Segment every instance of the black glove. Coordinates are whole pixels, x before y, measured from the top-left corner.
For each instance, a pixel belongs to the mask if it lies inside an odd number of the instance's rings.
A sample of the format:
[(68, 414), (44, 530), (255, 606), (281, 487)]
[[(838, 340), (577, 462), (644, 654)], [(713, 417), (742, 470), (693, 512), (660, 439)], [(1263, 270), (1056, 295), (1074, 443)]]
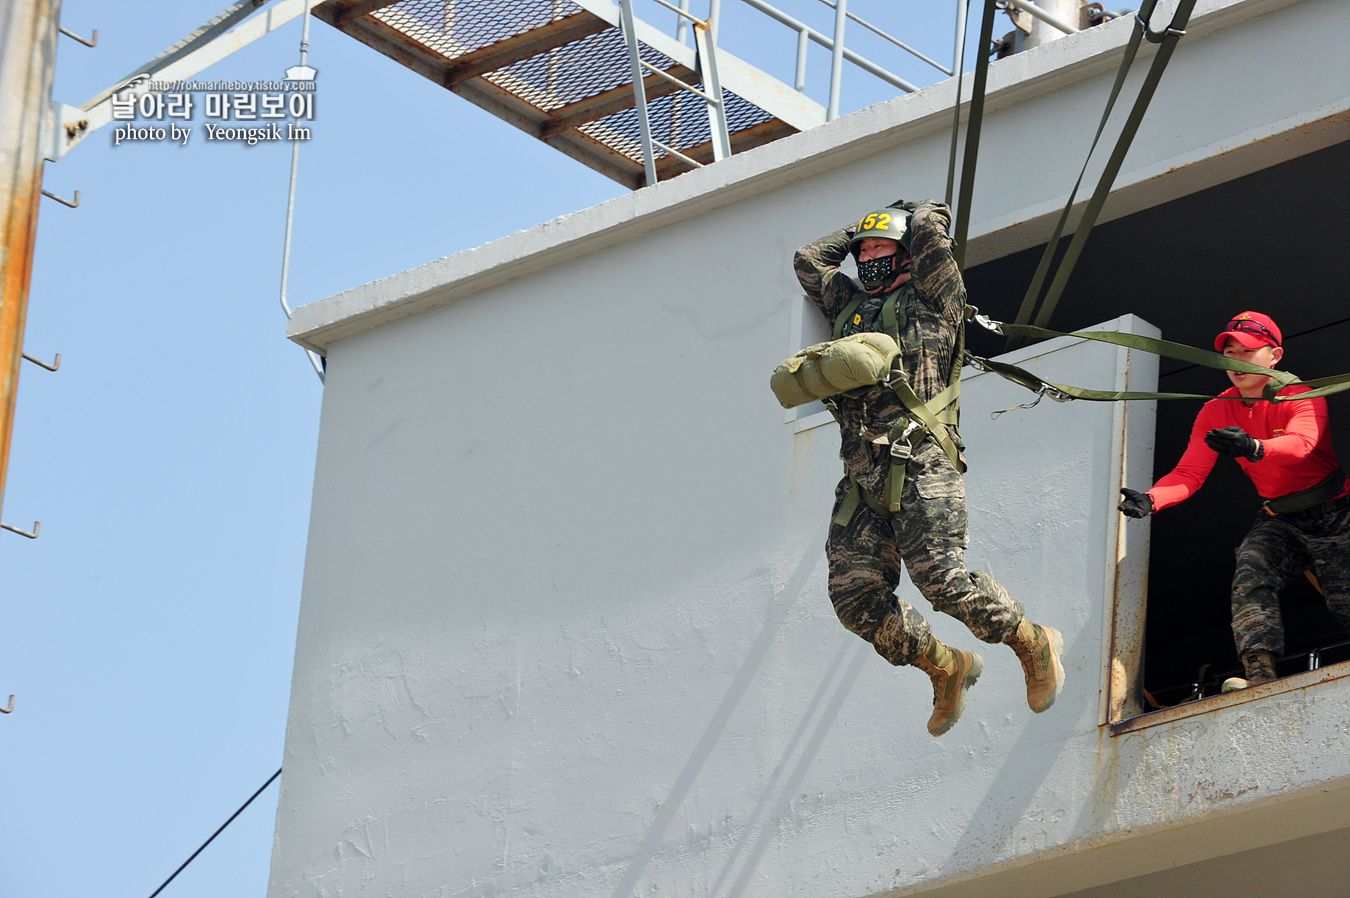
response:
[(913, 214), (917, 209), (919, 204), (914, 202), (906, 201), (902, 199), (899, 199), (889, 204), (889, 208), (898, 208)]
[(1153, 513), (1154, 509), (1153, 501), (1147, 494), (1123, 487), (1120, 491), (1124, 498), (1118, 505), (1118, 510), (1131, 518), (1143, 518)]
[(1209, 431), (1204, 438), (1206, 445), (1220, 455), (1244, 458), (1253, 461), (1259, 460), (1264, 454), (1263, 448), (1259, 442), (1236, 425)]

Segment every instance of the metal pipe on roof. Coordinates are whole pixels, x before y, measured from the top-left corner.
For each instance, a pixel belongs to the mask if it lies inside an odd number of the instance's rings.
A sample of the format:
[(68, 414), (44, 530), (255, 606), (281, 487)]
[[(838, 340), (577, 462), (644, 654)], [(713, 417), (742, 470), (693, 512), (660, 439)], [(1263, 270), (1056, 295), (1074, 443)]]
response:
[(1079, 29), (1045, 10), (1028, 0), (1006, 0), (1012, 5), (1028, 13), (1032, 16), (1067, 34), (1077, 33)]
[[(297, 180), (300, 139), (296, 138), (292, 140), (292, 155), (286, 216), (280, 294), (280, 303), (288, 319), (292, 316), (292, 311), (286, 299), (293, 223), (294, 204)], [(300, 45), (300, 67), (307, 66), (309, 42), (310, 12), (311, 0), (305, 0), (302, 15), (303, 24)], [(312, 350), (306, 350), (307, 356), (321, 382), (325, 380), (325, 371), (324, 364)]]

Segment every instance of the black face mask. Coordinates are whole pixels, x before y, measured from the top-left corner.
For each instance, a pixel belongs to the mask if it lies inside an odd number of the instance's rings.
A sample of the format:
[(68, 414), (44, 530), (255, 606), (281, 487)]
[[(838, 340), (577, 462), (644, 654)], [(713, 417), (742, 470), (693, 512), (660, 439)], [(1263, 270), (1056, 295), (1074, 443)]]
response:
[[(857, 265), (858, 277), (864, 289), (870, 292), (888, 286), (902, 273), (909, 268), (909, 258), (898, 260), (899, 252), (894, 254), (866, 261), (859, 261)], [(897, 267), (896, 261), (901, 261)]]

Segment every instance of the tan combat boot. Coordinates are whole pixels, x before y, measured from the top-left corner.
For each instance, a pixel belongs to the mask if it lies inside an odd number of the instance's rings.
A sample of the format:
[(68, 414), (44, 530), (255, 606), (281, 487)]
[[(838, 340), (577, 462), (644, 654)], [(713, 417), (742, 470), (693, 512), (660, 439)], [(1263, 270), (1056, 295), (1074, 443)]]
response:
[(1053, 628), (1037, 625), (1024, 618), (1013, 633), (1004, 640), (1016, 653), (1023, 667), (1027, 690), (1027, 702), (1033, 712), (1040, 713), (1051, 707), (1063, 688), (1064, 674), (1062, 663), (1063, 641), (1061, 634)]
[(1221, 685), (1221, 692), (1226, 693), (1272, 681), (1278, 677), (1275, 671), (1275, 658), (1272, 652), (1257, 650), (1244, 653), (1241, 657), (1247, 679), (1236, 677), (1227, 678)]
[(959, 719), (964, 709), (967, 690), (975, 684), (983, 669), (983, 659), (977, 654), (950, 648), (932, 636), (928, 648), (913, 664), (930, 676), (934, 691), (934, 709), (927, 726), (929, 733), (935, 737), (943, 735), (951, 729)]

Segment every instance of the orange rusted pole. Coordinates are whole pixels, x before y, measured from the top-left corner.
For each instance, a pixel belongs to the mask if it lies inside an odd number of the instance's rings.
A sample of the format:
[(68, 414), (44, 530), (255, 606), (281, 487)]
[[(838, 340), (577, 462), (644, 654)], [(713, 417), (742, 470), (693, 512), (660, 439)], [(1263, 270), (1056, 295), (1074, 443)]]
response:
[(60, 0), (0, 0), (0, 506), (2, 510), (12, 433), (41, 190), (43, 155), (43, 123), (49, 118), (51, 88), (54, 73)]

